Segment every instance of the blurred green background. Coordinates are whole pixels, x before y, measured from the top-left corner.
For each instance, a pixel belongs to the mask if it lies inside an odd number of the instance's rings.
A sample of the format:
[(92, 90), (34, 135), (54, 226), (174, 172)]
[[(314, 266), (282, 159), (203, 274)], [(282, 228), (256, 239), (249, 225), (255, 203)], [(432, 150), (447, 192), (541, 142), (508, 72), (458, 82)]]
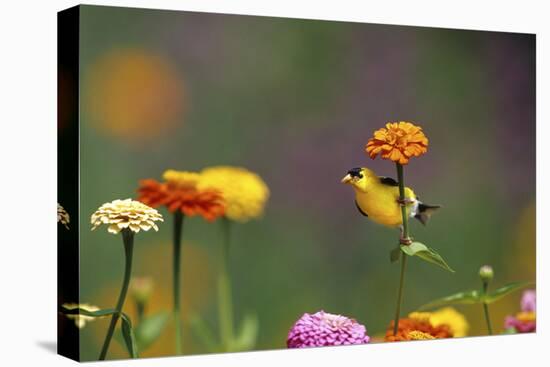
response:
[[(381, 175), (396, 177), (393, 163), (369, 159), (362, 149), (373, 132), (388, 121), (407, 120), (421, 125), (430, 140), (429, 153), (405, 167), (405, 180), (425, 202), (444, 205), (427, 227), (412, 223), (412, 235), (438, 250), (456, 271), (454, 275), (417, 260), (409, 261), (404, 298), (404, 314), (439, 296), (481, 286), (476, 272), (482, 264), (492, 264), (496, 274), (494, 287), (513, 280), (535, 280), (535, 39), (533, 35), (169, 11), (83, 6), (81, 10), (80, 193), (81, 203), (80, 300), (105, 308), (114, 307), (122, 279), (124, 258), (121, 238), (102, 229), (90, 232), (89, 216), (103, 203), (119, 198), (135, 197), (139, 179), (160, 178), (165, 169), (196, 170), (218, 164), (240, 165), (261, 174), (272, 192), (263, 219), (236, 226), (231, 256), (236, 321), (252, 310), (259, 315), (260, 331), (257, 349), (285, 348), (287, 331), (304, 312), (324, 311), (350, 316), (365, 324), (370, 335), (383, 334), (394, 313), (399, 265), (389, 263), (389, 252), (396, 244), (398, 232), (370, 223), (355, 210), (352, 188), (339, 184), (348, 169), (366, 165)], [(190, 354), (207, 352), (189, 331), (188, 314), (198, 312), (215, 328), (216, 322), (216, 262), (221, 240), (220, 223), (211, 224), (192, 217), (185, 225), (183, 271), (184, 353)], [(157, 232), (137, 235), (133, 275), (154, 276), (155, 288), (150, 311), (171, 309), (171, 217), (161, 208), (167, 220)], [(81, 331), (81, 355), (84, 360), (96, 360), (109, 321), (97, 320)], [(519, 311), (519, 293), (492, 305), (493, 323), (501, 330), (504, 316)], [(173, 355), (174, 328), (170, 327), (143, 356)], [(470, 335), (485, 334), (481, 308), (459, 307), (471, 323)], [(113, 342), (110, 357), (127, 358), (125, 349)], [(126, 302), (125, 311), (134, 315), (132, 302)]]

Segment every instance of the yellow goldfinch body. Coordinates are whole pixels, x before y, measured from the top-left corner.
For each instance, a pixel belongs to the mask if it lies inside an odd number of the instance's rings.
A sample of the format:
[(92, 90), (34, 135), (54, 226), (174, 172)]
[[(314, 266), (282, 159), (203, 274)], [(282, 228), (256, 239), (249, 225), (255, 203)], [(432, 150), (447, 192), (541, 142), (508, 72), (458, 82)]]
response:
[[(391, 178), (378, 176), (373, 172), (366, 168), (354, 168), (342, 179), (342, 183), (350, 184), (355, 191), (356, 205), (359, 211), (373, 221), (380, 224), (391, 227), (398, 227), (402, 225), (402, 220), (401, 207), (399, 203), (399, 190), (398, 183)], [(425, 225), (430, 216), (440, 206), (435, 206), (427, 205), (419, 201), (416, 195), (412, 189), (405, 187), (405, 199), (410, 202), (406, 204), (406, 211), (408, 216), (417, 218)]]
[[(387, 186), (383, 184), (371, 184), (365, 193), (359, 189), (354, 188), (356, 196), (356, 202), (358, 207), (372, 220), (377, 223), (392, 227), (396, 227), (402, 224), (402, 216), (401, 209), (397, 201), (399, 198), (399, 188)], [(405, 191), (405, 198), (416, 199), (414, 192), (406, 186)], [(407, 214), (411, 217), (411, 206), (407, 206)]]

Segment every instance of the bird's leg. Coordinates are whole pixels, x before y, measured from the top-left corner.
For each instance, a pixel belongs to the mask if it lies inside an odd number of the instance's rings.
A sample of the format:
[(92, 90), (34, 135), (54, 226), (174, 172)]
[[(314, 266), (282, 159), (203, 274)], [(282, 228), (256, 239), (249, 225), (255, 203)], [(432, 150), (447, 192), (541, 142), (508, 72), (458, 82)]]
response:
[(405, 206), (408, 205), (413, 204), (417, 201), (416, 200), (411, 198), (402, 198), (404, 199), (399, 198), (395, 201), (401, 206)]
[(412, 238), (409, 237), (405, 238), (404, 235), (404, 228), (401, 224), (401, 226), (399, 226), (400, 230), (400, 244), (407, 245), (407, 246), (411, 244), (412, 242)]
[[(412, 242), (412, 238), (410, 237), (405, 237), (403, 224), (400, 227), (400, 244), (406, 245), (410, 245)], [(416, 199), (410, 198), (398, 198), (397, 200), (398, 204), (402, 207), (416, 203)]]

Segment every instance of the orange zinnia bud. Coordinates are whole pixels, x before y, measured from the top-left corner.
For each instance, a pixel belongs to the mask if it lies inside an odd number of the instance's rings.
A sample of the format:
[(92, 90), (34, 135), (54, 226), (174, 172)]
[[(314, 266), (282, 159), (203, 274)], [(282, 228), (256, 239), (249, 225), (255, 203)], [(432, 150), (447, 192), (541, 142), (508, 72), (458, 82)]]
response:
[(428, 140), (422, 131), (422, 128), (409, 122), (400, 121), (402, 122), (388, 122), (385, 127), (375, 131), (374, 135), (368, 142), (365, 148), (366, 153), (373, 159), (379, 154), (382, 158), (391, 160), (402, 165), (408, 164), (410, 158), (414, 156), (419, 156), (427, 152)]

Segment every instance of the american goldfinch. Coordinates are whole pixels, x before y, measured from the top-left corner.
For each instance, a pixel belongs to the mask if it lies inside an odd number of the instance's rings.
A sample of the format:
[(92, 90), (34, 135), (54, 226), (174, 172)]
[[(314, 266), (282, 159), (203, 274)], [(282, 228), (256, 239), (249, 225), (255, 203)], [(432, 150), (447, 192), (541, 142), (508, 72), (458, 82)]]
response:
[(441, 207), (437, 205), (428, 205), (421, 202), (410, 187), (405, 187), (405, 199), (400, 201), (398, 182), (391, 178), (378, 176), (373, 172), (366, 168), (353, 168), (347, 172), (347, 174), (340, 182), (351, 185), (355, 192), (355, 204), (360, 213), (377, 223), (390, 227), (400, 227), (402, 231), (402, 219), (401, 206), (405, 204), (407, 216), (417, 218), (421, 223), (425, 225), (434, 211)]

